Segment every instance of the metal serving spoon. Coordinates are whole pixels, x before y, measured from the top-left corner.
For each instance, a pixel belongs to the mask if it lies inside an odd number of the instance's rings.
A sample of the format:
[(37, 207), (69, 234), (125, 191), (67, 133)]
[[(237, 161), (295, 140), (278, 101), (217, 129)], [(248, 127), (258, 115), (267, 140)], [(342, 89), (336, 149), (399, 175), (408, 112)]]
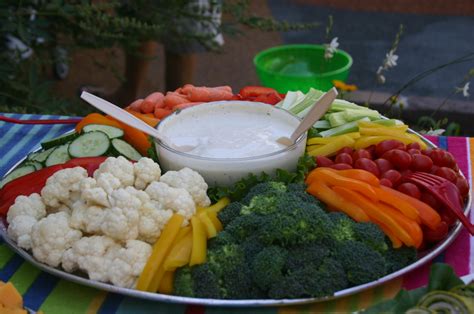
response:
[(289, 138), (284, 136), (277, 139), (276, 141), (281, 144), (288, 146), (293, 145), (300, 136), (304, 133), (320, 119), (326, 112), (338, 94), (337, 90), (334, 87), (320, 97), (292, 134)]
[(159, 140), (169, 146), (175, 150), (182, 152), (186, 152), (190, 151), (196, 147), (195, 145), (177, 145), (171, 142), (165, 137), (161, 134), (157, 130), (123, 109), (105, 100), (90, 93), (83, 91), (80, 97), (88, 103), (103, 112), (122, 122), (147, 134)]

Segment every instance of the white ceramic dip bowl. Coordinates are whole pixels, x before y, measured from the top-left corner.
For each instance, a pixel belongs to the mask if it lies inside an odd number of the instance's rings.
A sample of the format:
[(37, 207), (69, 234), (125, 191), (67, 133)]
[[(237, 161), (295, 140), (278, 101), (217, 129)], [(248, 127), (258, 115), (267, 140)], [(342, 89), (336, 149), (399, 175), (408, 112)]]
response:
[(210, 186), (228, 186), (233, 184), (250, 173), (257, 174), (264, 172), (270, 175), (274, 175), (277, 168), (295, 172), (298, 159), (304, 154), (306, 143), (306, 134), (300, 137), (295, 144), (287, 147), (276, 142), (277, 137), (285, 136), (289, 137), (300, 122), (299, 118), (285, 110), (261, 103), (245, 101), (222, 101), (203, 104), (185, 109), (174, 113), (165, 118), (156, 127), (166, 140), (178, 145), (190, 145), (196, 148), (182, 153), (170, 147), (165, 142), (155, 141), (161, 167), (165, 170), (178, 170), (184, 167), (188, 167), (200, 173)]

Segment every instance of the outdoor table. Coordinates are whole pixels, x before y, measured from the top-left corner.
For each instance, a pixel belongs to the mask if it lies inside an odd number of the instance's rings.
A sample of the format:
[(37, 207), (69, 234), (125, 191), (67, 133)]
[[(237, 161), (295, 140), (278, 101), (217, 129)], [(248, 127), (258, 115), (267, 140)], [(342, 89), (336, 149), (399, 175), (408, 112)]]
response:
[[(39, 270), (14, 253), (0, 239), (0, 281), (11, 281), (23, 296), (25, 306), (33, 310), (41, 310), (46, 314), (63, 313), (215, 313), (313, 313), (352, 312), (383, 300), (392, 298), (401, 288), (413, 289), (427, 283), (430, 262), (400, 278), (395, 279), (383, 285), (355, 295), (332, 301), (290, 307), (238, 308), (208, 307), (157, 302), (128, 297), (91, 288), (63, 280)], [(1, 150), (0, 177), (32, 149), (44, 140), (56, 137), (65, 132), (72, 129), (74, 125), (54, 124), (37, 125), (0, 122), (0, 144)], [(460, 277), (474, 272), (474, 239), (463, 229), (455, 241), (440, 255), (431, 262), (444, 262), (452, 266)], [(466, 176), (472, 187), (471, 169), (474, 164), (474, 138), (441, 136), (439, 137), (429, 137), (436, 145), (451, 152), (455, 157), (461, 170)], [(9, 117), (19, 119), (65, 119), (70, 117), (22, 114), (3, 114)], [(470, 218), (474, 223), (474, 215), (471, 210)]]

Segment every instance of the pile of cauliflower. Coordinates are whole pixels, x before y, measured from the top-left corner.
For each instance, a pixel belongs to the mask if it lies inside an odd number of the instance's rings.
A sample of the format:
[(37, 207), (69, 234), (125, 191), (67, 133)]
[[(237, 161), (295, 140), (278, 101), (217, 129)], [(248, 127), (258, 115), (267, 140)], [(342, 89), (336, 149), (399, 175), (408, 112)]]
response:
[(184, 224), (188, 224), (191, 217), (196, 212), (196, 206), (204, 207), (211, 204), (207, 194), (208, 186), (200, 174), (188, 168), (184, 168), (179, 171), (169, 171), (162, 175), (159, 165), (149, 158), (141, 158), (137, 163), (132, 163), (123, 157), (111, 157), (106, 159), (94, 173), (92, 177), (88, 177), (86, 170), (80, 167), (65, 169), (57, 172), (48, 179), (40, 195), (36, 193), (28, 196), (19, 196), (9, 210), (7, 216), (9, 236), (22, 248), (32, 251), (35, 258), (39, 261), (54, 267), (61, 265), (63, 269), (69, 272), (80, 270), (88, 274), (90, 279), (114, 284), (123, 287), (133, 288), (152, 251), (152, 245), (158, 239), (163, 228), (175, 212), (185, 217)]

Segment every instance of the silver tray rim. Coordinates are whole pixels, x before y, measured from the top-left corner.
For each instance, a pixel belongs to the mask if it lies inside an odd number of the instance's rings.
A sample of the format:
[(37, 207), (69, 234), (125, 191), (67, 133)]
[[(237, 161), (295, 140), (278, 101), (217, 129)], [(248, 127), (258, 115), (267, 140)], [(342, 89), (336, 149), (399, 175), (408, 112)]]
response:
[[(133, 289), (120, 287), (110, 284), (92, 280), (75, 273), (69, 273), (58, 268), (54, 268), (39, 262), (27, 251), (17, 246), (15, 242), (8, 237), (6, 221), (0, 218), (0, 235), (8, 246), (16, 253), (39, 269), (57, 277), (79, 284), (98, 289), (131, 297), (162, 302), (180, 304), (198, 305), (220, 307), (254, 307), (285, 306), (307, 304), (333, 300), (348, 296), (379, 286), (403, 275), (425, 264), (436, 257), (452, 243), (461, 231), (462, 225), (458, 220), (451, 229), (446, 238), (430, 250), (422, 253), (422, 256), (415, 262), (397, 271), (371, 282), (338, 291), (333, 295), (329, 296), (314, 298), (282, 299), (241, 299), (243, 300), (195, 298), (140, 291)], [(464, 210), (464, 213), (467, 217), (471, 208), (472, 196), (472, 190), (470, 189)], [(429, 140), (414, 130), (409, 129), (410, 132), (419, 136), (431, 148), (436, 148), (437, 146)], [(4, 173), (7, 175), (25, 160), (26, 156)], [(39, 144), (31, 151), (33, 152), (42, 148)], [(464, 173), (461, 173), (465, 178)]]

